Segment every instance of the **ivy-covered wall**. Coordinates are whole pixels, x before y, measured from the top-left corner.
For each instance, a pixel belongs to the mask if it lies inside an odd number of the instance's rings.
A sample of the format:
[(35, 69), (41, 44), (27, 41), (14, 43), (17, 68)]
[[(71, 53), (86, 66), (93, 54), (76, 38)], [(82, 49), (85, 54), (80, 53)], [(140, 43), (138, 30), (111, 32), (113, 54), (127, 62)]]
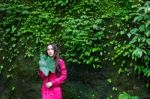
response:
[[(149, 35), (150, 37), (150, 2), (143, 0), (132, 0), (134, 1), (126, 0), (85, 0), (81, 1), (71, 0), (60, 0), (44, 1), (40, 0), (38, 1), (15, 1), (15, 3), (9, 2), (5, 3), (5, 2), (0, 3), (0, 76), (2, 84), (1, 91), (7, 95), (11, 91), (9, 98), (14, 97), (22, 97), (23, 92), (18, 92), (20, 88), (30, 86), (25, 83), (31, 84), (35, 81), (38, 81), (37, 72), (38, 67), (37, 64), (39, 58), (39, 54), (45, 51), (46, 45), (50, 42), (54, 42), (58, 44), (61, 51), (61, 55), (65, 60), (68, 66), (77, 66), (84, 71), (82, 67), (87, 68), (93, 68), (97, 70), (107, 67), (103, 64), (110, 63), (108, 68), (112, 68), (114, 66), (117, 70), (117, 75), (126, 74), (128, 77), (134, 73), (138, 73), (139, 78), (142, 74), (143, 79), (149, 80), (150, 72), (149, 61), (150, 53), (149, 49), (150, 41)], [(35, 85), (37, 86), (33, 85), (34, 88), (26, 89), (24, 90), (29, 90), (41, 88), (39, 84)], [(107, 80), (113, 83), (113, 79), (111, 78)], [(5, 88), (10, 90), (8, 92), (4, 92)], [(148, 82), (144, 83), (147, 87), (149, 86)], [(22, 83), (22, 86), (17, 86), (18, 83)], [(18, 96), (16, 96), (16, 93), (19, 93)]]

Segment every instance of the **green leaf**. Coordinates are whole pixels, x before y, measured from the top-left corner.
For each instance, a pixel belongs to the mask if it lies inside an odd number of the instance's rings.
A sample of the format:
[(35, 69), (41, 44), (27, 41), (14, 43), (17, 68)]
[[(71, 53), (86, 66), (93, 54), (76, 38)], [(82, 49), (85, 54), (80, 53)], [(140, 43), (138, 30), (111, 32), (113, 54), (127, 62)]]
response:
[(146, 32), (145, 33), (145, 34), (148, 38), (150, 35), (150, 30)]
[(132, 34), (136, 34), (138, 31), (138, 29), (136, 28), (133, 29), (129, 32)]
[(86, 51), (85, 54), (86, 56), (90, 56), (90, 52), (88, 51)]
[(138, 22), (142, 20), (143, 16), (141, 15), (136, 17), (135, 17), (133, 21), (134, 22)]
[(92, 48), (92, 52), (95, 52), (99, 50), (99, 48)]
[(119, 99), (139, 99), (138, 96), (130, 96), (128, 93), (124, 92), (119, 95)]
[(40, 55), (39, 66), (40, 69), (47, 77), (49, 72), (53, 72), (54, 74), (55, 70), (55, 62), (52, 57), (49, 57), (43, 54)]
[(134, 59), (141, 58), (143, 54), (143, 53), (147, 54), (146, 51), (140, 48), (136, 48), (136, 49), (132, 54), (132, 58)]
[(112, 83), (112, 82), (111, 78), (109, 78), (106, 80), (110, 83)]
[(40, 66), (40, 69), (47, 77), (49, 73), (49, 71), (48, 67), (42, 66)]
[(145, 31), (145, 27), (146, 29), (145, 25), (141, 25), (139, 28), (139, 29), (141, 32)]
[(146, 27), (147, 29), (150, 24), (150, 21), (149, 19), (146, 23)]
[(150, 39), (147, 39), (146, 41), (149, 46), (150, 44)]

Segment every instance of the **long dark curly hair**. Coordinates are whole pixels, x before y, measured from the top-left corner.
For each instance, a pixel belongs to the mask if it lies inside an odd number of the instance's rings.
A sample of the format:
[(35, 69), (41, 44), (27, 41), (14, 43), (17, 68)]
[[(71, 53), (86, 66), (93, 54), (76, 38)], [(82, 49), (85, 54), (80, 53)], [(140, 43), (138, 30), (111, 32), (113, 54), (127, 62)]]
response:
[[(57, 76), (60, 76), (60, 72), (61, 74), (60, 70), (60, 66), (59, 61), (60, 57), (59, 54), (59, 50), (56, 44), (54, 43), (50, 43), (49, 45), (48, 43), (48, 47), (50, 44), (54, 50), (54, 55), (53, 56), (55, 63), (56, 68), (55, 72)], [(46, 53), (48, 56), (47, 50), (46, 48)]]

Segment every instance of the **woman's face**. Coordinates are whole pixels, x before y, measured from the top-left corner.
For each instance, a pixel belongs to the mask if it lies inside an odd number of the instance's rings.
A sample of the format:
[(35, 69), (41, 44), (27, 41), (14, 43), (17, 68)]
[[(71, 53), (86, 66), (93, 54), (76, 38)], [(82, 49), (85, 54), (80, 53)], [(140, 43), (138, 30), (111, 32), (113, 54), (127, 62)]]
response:
[(47, 50), (48, 55), (52, 57), (54, 56), (54, 50), (52, 46), (53, 45), (48, 45)]

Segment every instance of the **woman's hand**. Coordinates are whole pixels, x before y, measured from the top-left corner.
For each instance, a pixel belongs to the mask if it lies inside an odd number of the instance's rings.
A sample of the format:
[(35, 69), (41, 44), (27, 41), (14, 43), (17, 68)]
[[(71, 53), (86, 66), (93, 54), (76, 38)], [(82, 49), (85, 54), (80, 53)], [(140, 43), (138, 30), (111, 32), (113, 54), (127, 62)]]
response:
[(46, 87), (49, 88), (53, 85), (51, 84), (53, 83), (49, 82), (47, 84), (46, 82)]

